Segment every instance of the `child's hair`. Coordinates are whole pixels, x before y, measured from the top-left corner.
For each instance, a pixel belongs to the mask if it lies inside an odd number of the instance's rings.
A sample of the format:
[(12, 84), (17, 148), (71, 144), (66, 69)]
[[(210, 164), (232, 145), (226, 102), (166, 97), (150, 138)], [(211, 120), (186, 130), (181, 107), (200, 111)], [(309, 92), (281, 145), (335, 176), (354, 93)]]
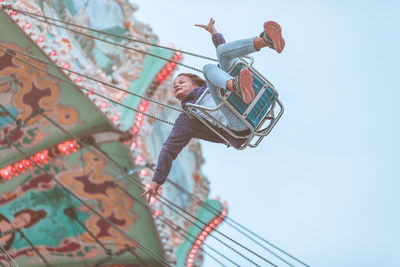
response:
[(179, 73), (177, 77), (181, 76), (185, 76), (189, 78), (193, 83), (194, 84), (198, 86), (204, 86), (206, 83), (206, 81), (198, 76), (194, 74), (190, 73)]

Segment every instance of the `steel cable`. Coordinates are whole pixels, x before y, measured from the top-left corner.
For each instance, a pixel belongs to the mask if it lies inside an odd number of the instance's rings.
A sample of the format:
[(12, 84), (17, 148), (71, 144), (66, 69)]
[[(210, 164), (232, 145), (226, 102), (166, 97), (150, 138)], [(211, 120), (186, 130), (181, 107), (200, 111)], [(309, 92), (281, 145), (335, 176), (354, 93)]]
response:
[(201, 55), (186, 51), (156, 44), (142, 40), (136, 39), (131, 36), (127, 35), (126, 36), (114, 34), (107, 32), (80, 25), (65, 21), (53, 18), (47, 16), (29, 12), (23, 10), (17, 9), (10, 7), (9, 9), (13, 10), (20, 13), (21, 14), (32, 17), (36, 19), (38, 19), (34, 17), (39, 17), (45, 19), (40, 21), (48, 22), (47, 21), (47, 20), (51, 20), (57, 22), (63, 23), (68, 25), (71, 26), (106, 35), (126, 40), (134, 42), (142, 43), (143, 44), (160, 48), (176, 52), (178, 52), (192, 56), (216, 62), (218, 62), (218, 60), (213, 58)]
[[(277, 266), (266, 259), (260, 255), (253, 251), (226, 235), (222, 233), (218, 230), (192, 215), (189, 212), (188, 214), (192, 217), (199, 221), (201, 223), (208, 226), (216, 232), (247, 251), (274, 266)], [(136, 185), (140, 188), (143, 188), (144, 185), (141, 182), (134, 180), (134, 178), (129, 175), (127, 175), (123, 169), (119, 164), (119, 163), (115, 161), (110, 158), (104, 160), (109, 163), (112, 162), (116, 167), (115, 169), (111, 164), (110, 167), (119, 172), (129, 179), (132, 183)], [(71, 134), (61, 126), (46, 115), (42, 112), (41, 114), (49, 121), (54, 125), (70, 137), (77, 141), (77, 142), (81, 143), (78, 138)], [(241, 253), (213, 235), (210, 235), (224, 245), (232, 250), (236, 253), (249, 261), (257, 266), (260, 266), (251, 260), (246, 256)], [(170, 201), (164, 197), (160, 195), (159, 199), (164, 200), (170, 203), (178, 209), (187, 214), (187, 212)], [(181, 214), (173, 208), (168, 205), (170, 204), (163, 204), (172, 210), (174, 210), (177, 214), (190, 221), (190, 220)], [(191, 221), (195, 226), (200, 227), (195, 222)], [(101, 151), (100, 154), (104, 155), (105, 153)]]
[(31, 15), (25, 14), (25, 15), (33, 18), (43, 22), (54, 26), (59, 27), (64, 29), (75, 33), (81, 35), (107, 43), (113, 45), (129, 50), (144, 54), (163, 60), (170, 62), (172, 62), (176, 64), (198, 72), (203, 73), (203, 71), (199, 69), (193, 67), (179, 62), (179, 61), (168, 59), (148, 52), (131, 47), (107, 40), (91, 35), (78, 31), (71, 29), (67, 27), (50, 22), (36, 18), (36, 17)]
[[(44, 169), (34, 162), (33, 163), (34, 165), (44, 173), (47, 175), (60, 186), (79, 201), (90, 210), (105, 221), (119, 233), (132, 243), (140, 248), (153, 258), (160, 263), (165, 266), (171, 266), (166, 262), (160, 258), (151, 251), (141, 244), (134, 238), (125, 233), (125, 232), (112, 223), (109, 219), (101, 215), (97, 210), (93, 208), (88, 204), (77, 196), (76, 194), (71, 191), (65, 186), (60, 182), (52, 175)], [(24, 158), (28, 158), (30, 157), (26, 154), (19, 148), (15, 146), (9, 142), (10, 147), (12, 147), (18, 151)]]
[[(37, 57), (24, 52), (13, 49), (7, 46), (1, 45), (0, 43), (0, 47), (2, 47), (7, 50), (10, 50), (23, 55), (30, 58), (41, 62), (47, 64), (51, 65), (55, 67), (60, 70), (69, 72), (88, 79), (93, 81), (123, 92), (137, 97), (154, 103), (168, 108), (179, 112), (183, 112), (183, 110), (167, 104), (161, 102), (157, 100), (153, 99), (149, 97), (143, 96), (114, 85), (110, 83), (102, 81), (91, 76), (84, 74), (68, 69), (59, 66), (55, 63), (44, 60)], [(72, 84), (75, 85), (81, 88), (82, 87), (74, 83)], [(86, 89), (87, 92), (90, 89)]]
[(22, 62), (32, 67), (48, 74), (54, 77), (70, 84), (81, 89), (86, 91), (91, 92), (96, 95), (111, 102), (121, 106), (125, 108), (136, 112), (142, 114), (146, 116), (162, 122), (171, 125), (173, 125), (173, 123), (163, 119), (159, 118), (136, 109), (123, 104), (108, 97), (102, 95), (96, 92), (90, 90), (81, 86), (77, 85), (68, 79), (60, 77), (48, 71), (33, 64), (32, 64), (27, 61), (9, 53), (7, 51), (0, 49), (0, 51), (5, 53)]
[[(32, 162), (35, 166), (45, 174), (49, 176), (54, 182), (74, 197), (92, 212), (101, 218), (115, 230), (120, 234), (126, 239), (144, 251), (154, 259), (160, 263), (165, 266), (171, 266), (166, 262), (160, 258), (151, 251), (144, 246), (134, 238), (130, 236), (124, 231), (118, 227), (107, 218), (105, 217), (93, 207), (83, 200), (73, 192), (67, 188), (64, 184), (59, 181), (51, 174), (35, 162), (33, 160)], [(25, 158), (29, 160), (29, 156), (18, 147), (11, 143), (7, 136), (6, 141), (11, 148), (13, 148)], [(8, 114), (10, 114), (8, 110), (6, 109), (0, 104), (0, 107)]]
[[(269, 249), (247, 234), (237, 227), (238, 226), (244, 230), (258, 238), (262, 241), (267, 244), (289, 257), (301, 264), (307, 267), (311, 267), (305, 263), (272, 243), (266, 240), (230, 217), (226, 217), (226, 223), (252, 241), (270, 253), (284, 262), (290, 266), (294, 266), (293, 265), (274, 252)], [(199, 204), (204, 204), (198, 197), (194, 196), (189, 192), (177, 184), (172, 181), (171, 179), (167, 179), (167, 182), (171, 184), (180, 191)], [(203, 206), (209, 211), (215, 214), (219, 211), (207, 203)], [(153, 170), (155, 169), (150, 166), (147, 167)]]
[[(140, 205), (146, 208), (150, 208), (151, 212), (155, 210), (143, 203), (143, 199), (139, 199), (134, 196), (125, 189), (118, 184), (114, 182), (115, 186), (119, 188), (123, 193), (132, 199), (134, 199)], [(186, 231), (181, 227), (177, 225), (173, 222), (166, 218), (164, 219), (162, 215), (161, 215), (157, 217), (162, 221), (166, 223), (172, 228), (178, 231), (180, 230), (184, 232)], [(230, 259), (221, 253), (216, 250), (212, 247), (208, 245), (203, 243), (203, 245), (207, 246), (209, 248), (220, 256), (234, 264), (234, 265), (239, 266), (234, 262)], [(190, 234), (192, 233), (187, 232), (187, 234), (193, 238), (195, 238), (193, 240), (189, 240), (187, 236), (186, 236), (182, 233), (179, 234), (183, 235), (181, 236), (190, 242), (194, 242), (196, 240), (194, 235)], [(210, 254), (205, 251), (200, 247), (201, 250), (206, 254), (215, 260), (223, 266), (226, 266), (223, 264), (215, 258)]]

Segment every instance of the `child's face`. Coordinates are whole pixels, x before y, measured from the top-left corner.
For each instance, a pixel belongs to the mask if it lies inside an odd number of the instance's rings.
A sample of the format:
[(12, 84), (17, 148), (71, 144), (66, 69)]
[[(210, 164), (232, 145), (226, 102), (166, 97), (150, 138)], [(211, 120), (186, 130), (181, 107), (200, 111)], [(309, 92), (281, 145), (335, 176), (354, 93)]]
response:
[(193, 84), (192, 80), (186, 76), (182, 75), (180, 76), (178, 76), (174, 81), (174, 93), (175, 97), (179, 100), (181, 100), (189, 93), (195, 88), (198, 87), (197, 85)]

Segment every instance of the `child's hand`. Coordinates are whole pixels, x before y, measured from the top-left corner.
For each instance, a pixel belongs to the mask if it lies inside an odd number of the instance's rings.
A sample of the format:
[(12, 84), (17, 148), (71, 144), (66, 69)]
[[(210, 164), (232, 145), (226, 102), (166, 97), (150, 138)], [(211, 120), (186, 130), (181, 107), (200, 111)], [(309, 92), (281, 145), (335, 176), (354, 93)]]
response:
[(151, 185), (145, 192), (141, 194), (141, 197), (145, 197), (148, 193), (148, 203), (150, 203), (152, 197), (157, 198), (159, 189), (160, 189), (160, 184), (157, 184), (159, 183), (153, 181)]
[(195, 24), (195, 26), (197, 26), (203, 28), (212, 34), (218, 33), (217, 32), (217, 31), (214, 26), (215, 20), (212, 18), (211, 17), (208, 25), (199, 24)]

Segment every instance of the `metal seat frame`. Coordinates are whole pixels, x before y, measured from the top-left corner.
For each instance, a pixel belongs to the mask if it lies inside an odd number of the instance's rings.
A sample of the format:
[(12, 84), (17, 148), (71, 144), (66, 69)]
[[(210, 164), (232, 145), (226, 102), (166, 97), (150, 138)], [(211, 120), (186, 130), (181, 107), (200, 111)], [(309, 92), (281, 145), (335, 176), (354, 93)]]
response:
[[(231, 67), (228, 73), (231, 74), (240, 66), (248, 68), (252, 75), (262, 82), (263, 85), (255, 97), (248, 105), (243, 114), (240, 113), (228, 99), (232, 91), (229, 91), (223, 88), (218, 88), (217, 93), (218, 97), (221, 99), (221, 103), (213, 108), (191, 103), (186, 103), (187, 112), (198, 119), (220, 137), (224, 140), (228, 147), (232, 144), (210, 124), (213, 124), (227, 133), (234, 138), (239, 139), (245, 139), (245, 142), (239, 147), (235, 149), (242, 150), (248, 146), (252, 148), (257, 147), (264, 137), (270, 133), (284, 112), (284, 107), (278, 98), (278, 94), (273, 85), (256, 70), (252, 66), (254, 59), (249, 56), (245, 57), (240, 57), (238, 61)], [(208, 112), (220, 110), (223, 106), (227, 107), (250, 129), (250, 133), (244, 136), (239, 135), (224, 125)], [(270, 90), (272, 92), (271, 96), (262, 108), (257, 117), (263, 113), (265, 108), (268, 108), (268, 111), (264, 113), (263, 117), (255, 127), (246, 120), (247, 117), (260, 99), (266, 90)], [(195, 111), (198, 110), (202, 112), (207, 116), (207, 120)], [(197, 102), (201, 100), (205, 96), (206, 92), (204, 92)], [(261, 127), (268, 121), (268, 124), (263, 128)], [(278, 115), (275, 116), (277, 109), (279, 109)]]

